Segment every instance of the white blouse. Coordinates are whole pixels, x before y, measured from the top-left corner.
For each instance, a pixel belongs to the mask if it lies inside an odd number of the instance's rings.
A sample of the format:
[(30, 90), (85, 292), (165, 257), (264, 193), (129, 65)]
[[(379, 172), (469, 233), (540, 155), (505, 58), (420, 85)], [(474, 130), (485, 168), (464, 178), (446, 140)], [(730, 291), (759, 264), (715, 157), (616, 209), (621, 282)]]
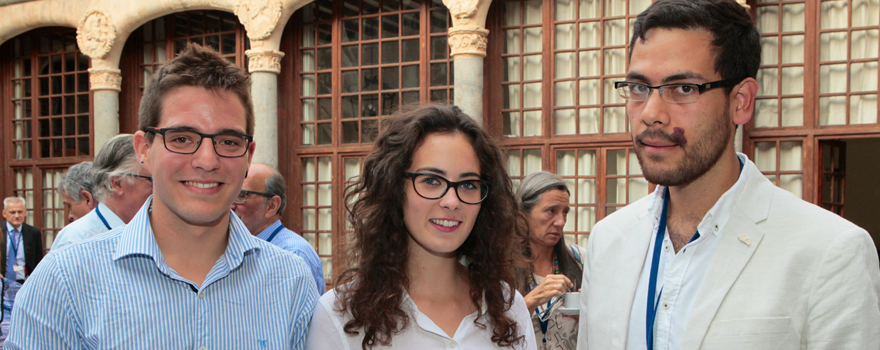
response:
[[(500, 349), (498, 345), (491, 340), (492, 330), (485, 315), (480, 321), (488, 326), (484, 329), (473, 323), (477, 316), (476, 312), (464, 318), (453, 336), (449, 336), (427, 316), (418, 310), (417, 306), (404, 290), (403, 310), (411, 317), (406, 327), (399, 333), (392, 335), (391, 347), (377, 346), (373, 349), (410, 349), (429, 350), (466, 349), (470, 350), (489, 349)], [(335, 289), (326, 293), (319, 299), (312, 317), (306, 346), (307, 350), (361, 350), (364, 332), (354, 335), (345, 334), (344, 326), (351, 318), (348, 312), (343, 314), (334, 310), (337, 295)], [(517, 323), (517, 334), (525, 336), (524, 341), (509, 348), (520, 350), (537, 350), (535, 335), (529, 313), (524, 300), (520, 293), (516, 292), (514, 303), (506, 314)], [(486, 308), (484, 303), (484, 313)]]

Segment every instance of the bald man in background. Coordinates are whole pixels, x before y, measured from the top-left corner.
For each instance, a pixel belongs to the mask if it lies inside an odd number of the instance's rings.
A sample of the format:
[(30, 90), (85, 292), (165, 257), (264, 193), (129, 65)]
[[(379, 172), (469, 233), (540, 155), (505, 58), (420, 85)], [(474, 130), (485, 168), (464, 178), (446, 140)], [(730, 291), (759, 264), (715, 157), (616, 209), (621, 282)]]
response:
[(298, 234), (284, 227), (280, 219), (287, 202), (287, 189), (284, 177), (275, 169), (263, 164), (254, 163), (250, 165), (247, 176), (244, 181), (241, 191), (233, 204), (232, 208), (252, 234), (259, 238), (269, 242), (302, 258), (310, 268), (316, 283), (319, 294), (323, 294), (326, 288), (321, 261), (312, 245)]

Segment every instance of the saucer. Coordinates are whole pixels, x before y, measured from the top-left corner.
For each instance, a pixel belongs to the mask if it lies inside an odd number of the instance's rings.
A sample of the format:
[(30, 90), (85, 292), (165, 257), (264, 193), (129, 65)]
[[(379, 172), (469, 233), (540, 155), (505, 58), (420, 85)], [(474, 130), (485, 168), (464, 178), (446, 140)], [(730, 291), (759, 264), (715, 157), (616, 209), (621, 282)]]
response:
[(561, 307), (556, 310), (556, 311), (560, 312), (564, 315), (572, 316), (579, 315), (581, 309), (577, 308), (565, 308)]

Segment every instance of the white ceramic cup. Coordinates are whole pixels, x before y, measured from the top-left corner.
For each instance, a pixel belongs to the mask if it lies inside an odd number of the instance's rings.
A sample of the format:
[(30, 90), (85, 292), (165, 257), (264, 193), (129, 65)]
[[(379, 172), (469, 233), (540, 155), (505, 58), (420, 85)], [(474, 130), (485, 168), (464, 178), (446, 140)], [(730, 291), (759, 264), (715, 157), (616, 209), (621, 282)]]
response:
[(580, 309), (580, 292), (570, 292), (563, 294), (563, 306), (568, 309)]

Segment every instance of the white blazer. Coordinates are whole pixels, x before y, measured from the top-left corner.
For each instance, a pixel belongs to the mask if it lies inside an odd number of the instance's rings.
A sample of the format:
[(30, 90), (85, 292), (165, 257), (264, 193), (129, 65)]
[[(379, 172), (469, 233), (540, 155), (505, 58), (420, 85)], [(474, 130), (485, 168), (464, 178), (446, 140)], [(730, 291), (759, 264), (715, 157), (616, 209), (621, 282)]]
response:
[[(749, 171), (749, 178), (720, 237), (719, 245), (700, 288), (687, 324), (680, 349), (880, 349), (880, 264), (873, 241), (866, 231), (830, 212), (804, 201), (772, 184), (749, 160), (744, 171)], [(595, 225), (588, 242), (584, 268), (578, 343), (578, 349), (610, 350), (624, 349), (635, 291), (648, 251), (655, 223), (648, 210), (653, 196), (648, 196), (614, 213)], [(744, 233), (749, 239), (737, 238)]]

